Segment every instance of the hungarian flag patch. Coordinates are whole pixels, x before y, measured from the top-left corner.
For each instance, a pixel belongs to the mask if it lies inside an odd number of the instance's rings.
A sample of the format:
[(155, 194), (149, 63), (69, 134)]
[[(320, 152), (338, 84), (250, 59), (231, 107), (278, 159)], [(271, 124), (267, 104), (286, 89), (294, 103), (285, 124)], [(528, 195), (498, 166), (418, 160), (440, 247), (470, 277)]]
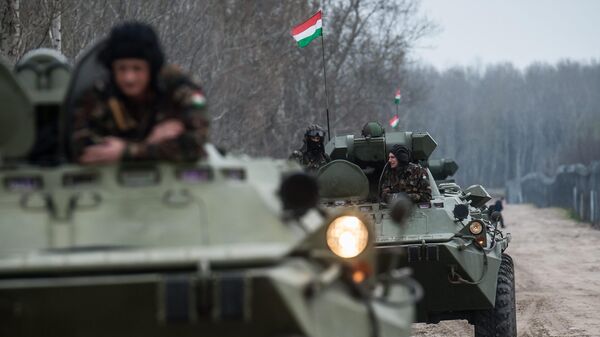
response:
[(192, 94), (191, 99), (191, 105), (193, 105), (195, 107), (200, 108), (205, 107), (206, 103), (206, 99), (202, 92), (198, 91), (196, 91)]

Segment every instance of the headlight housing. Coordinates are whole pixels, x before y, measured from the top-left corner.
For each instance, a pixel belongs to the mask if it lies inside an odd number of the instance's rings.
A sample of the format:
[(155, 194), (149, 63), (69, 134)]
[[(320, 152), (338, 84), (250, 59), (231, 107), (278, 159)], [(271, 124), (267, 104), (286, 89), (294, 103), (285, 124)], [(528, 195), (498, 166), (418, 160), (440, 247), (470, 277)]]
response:
[(336, 218), (330, 223), (327, 229), (326, 236), (327, 244), (333, 253), (343, 258), (352, 258), (357, 256), (365, 250), (369, 241), (369, 232), (365, 223), (355, 216), (345, 215)]
[(469, 229), (470, 233), (474, 235), (478, 235), (482, 233), (483, 229), (483, 225), (481, 222), (477, 221), (472, 221), (469, 225)]

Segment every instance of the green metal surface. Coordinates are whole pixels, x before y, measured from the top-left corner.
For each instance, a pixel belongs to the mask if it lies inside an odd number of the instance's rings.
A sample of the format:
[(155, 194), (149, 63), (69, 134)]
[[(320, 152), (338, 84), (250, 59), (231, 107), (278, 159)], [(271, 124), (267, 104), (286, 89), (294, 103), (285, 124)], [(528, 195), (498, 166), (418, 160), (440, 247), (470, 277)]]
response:
[(0, 159), (16, 157), (20, 157), (27, 153), (33, 144), (34, 140), (34, 125), (33, 106), (24, 89), (14, 77), (12, 72), (8, 67), (4, 61), (0, 60), (0, 100), (2, 107), (0, 110)]
[(449, 177), (453, 176), (459, 168), (457, 164), (454, 160), (444, 158), (442, 159), (430, 159), (428, 162), (428, 166), (431, 173), (435, 180), (445, 180)]
[(343, 160), (334, 160), (321, 168), (320, 170), (322, 173), (318, 175), (319, 190), (320, 196), (323, 200), (349, 200), (354, 199), (359, 200), (363, 200), (368, 196), (369, 190), (369, 182), (366, 176), (358, 166)]
[(65, 96), (70, 79), (70, 67), (66, 58), (61, 54), (55, 50), (42, 48), (31, 51), (24, 55), (15, 66), (15, 74), (19, 82), (28, 93), (31, 100), (35, 105), (54, 104), (61, 104)]

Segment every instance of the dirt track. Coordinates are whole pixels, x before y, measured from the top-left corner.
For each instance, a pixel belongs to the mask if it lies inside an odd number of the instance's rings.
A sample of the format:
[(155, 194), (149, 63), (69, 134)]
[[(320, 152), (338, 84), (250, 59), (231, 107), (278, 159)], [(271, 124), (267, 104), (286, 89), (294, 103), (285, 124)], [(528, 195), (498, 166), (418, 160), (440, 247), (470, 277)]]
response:
[[(557, 209), (538, 209), (531, 206), (517, 205), (508, 205), (503, 213), (508, 227), (507, 231), (512, 233), (512, 240), (506, 252), (515, 259), (518, 336), (523, 337), (596, 337), (600, 336), (600, 231), (591, 229), (589, 225), (569, 220), (565, 211)], [(473, 336), (473, 327), (464, 321), (450, 321), (435, 325), (415, 324), (414, 336), (443, 336), (456, 337)]]

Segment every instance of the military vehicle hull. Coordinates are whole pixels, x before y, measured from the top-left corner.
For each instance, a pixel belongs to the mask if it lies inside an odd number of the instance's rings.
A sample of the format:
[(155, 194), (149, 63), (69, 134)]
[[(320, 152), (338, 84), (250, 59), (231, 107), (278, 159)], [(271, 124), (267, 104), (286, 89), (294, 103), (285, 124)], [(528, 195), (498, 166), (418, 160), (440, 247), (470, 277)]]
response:
[[(407, 287), (398, 286), (394, 297), (408, 304), (395, 308), (365, 300), (343, 274), (344, 264), (293, 255), (306, 250), (298, 248), (307, 237), (282, 220), (270, 203), (276, 201), (276, 191), (282, 172), (295, 170), (297, 166), (267, 159), (243, 160), (221, 157), (211, 145), (206, 149), (213, 159), (206, 162), (179, 165), (153, 163), (96, 167), (69, 165), (53, 168), (20, 167), (0, 171), (0, 211), (3, 215), (0, 225), (0, 314), (0, 335), (38, 336), (43, 335), (78, 336), (169, 336), (176, 335), (251, 336), (370, 336), (375, 324), (379, 336), (409, 336), (414, 313)], [(305, 230), (317, 231), (325, 220), (313, 214), (303, 221)], [(233, 213), (222, 210), (221, 200), (226, 200)]]
[[(376, 137), (338, 136), (326, 145), (327, 153), (334, 160), (321, 168), (318, 177), (323, 205), (327, 208), (351, 208), (362, 212), (373, 220), (373, 229), (376, 234), (376, 245), (378, 265), (381, 270), (409, 267), (424, 290), (424, 297), (417, 305), (416, 321), (436, 324), (439, 320), (466, 319), (475, 326), (475, 337), (484, 337), (497, 335), (516, 337), (516, 310), (514, 298), (514, 279), (512, 259), (504, 253), (510, 240), (510, 234), (503, 233), (498, 227), (498, 222), (485, 205), (491, 198), (482, 186), (475, 185), (463, 190), (449, 178), (459, 167), (451, 160), (428, 161), (437, 144), (427, 133), (396, 132)], [(395, 144), (407, 146), (412, 152), (412, 161), (432, 168), (426, 171), (432, 197), (430, 201), (416, 203), (412, 215), (403, 226), (396, 225), (392, 219), (394, 199), (381, 200), (381, 180), (387, 167), (387, 154)]]
[[(412, 268), (414, 277), (424, 289), (424, 296), (417, 306), (416, 322), (436, 323), (441, 320), (454, 319), (470, 319), (476, 311), (489, 309), (494, 307), (496, 291), (496, 276), (500, 267), (501, 255), (497, 252), (489, 253), (485, 259), (478, 250), (464, 247), (467, 242), (461, 240), (439, 241), (428, 241), (424, 239), (425, 243), (415, 244), (388, 244), (378, 246), (378, 251), (382, 259), (392, 259), (391, 254), (396, 254), (399, 248), (404, 248), (405, 256), (400, 257), (399, 266)], [(468, 281), (476, 284), (470, 284), (459, 282), (452, 282), (452, 270), (463, 277)]]
[[(495, 246), (488, 248), (478, 247), (470, 238), (460, 238), (455, 235), (464, 227), (452, 222), (447, 209), (416, 209), (404, 228), (396, 224), (390, 219), (388, 207), (374, 203), (352, 203), (352, 206), (337, 206), (343, 208), (351, 208), (364, 212), (373, 219), (376, 236), (377, 264), (385, 270), (385, 266), (396, 268), (410, 267), (413, 272), (413, 277), (422, 287), (424, 291), (423, 298), (417, 303), (416, 322), (436, 323), (441, 320), (456, 319), (469, 319), (479, 311), (493, 308), (496, 298), (496, 279), (502, 258), (502, 253), (508, 243), (508, 238), (499, 238)], [(439, 224), (445, 220), (447, 224), (447, 231), (440, 230)], [(463, 278), (466, 282), (459, 281), (456, 276)], [(431, 228), (434, 222), (437, 229)]]
[[(316, 208), (317, 183), (310, 179), (314, 189), (296, 184), (284, 190), (284, 185), (292, 180), (308, 182), (298, 165), (286, 161), (224, 154), (210, 144), (205, 144), (206, 159), (188, 163), (144, 162), (81, 166), (67, 159), (67, 143), (56, 140), (68, 139), (69, 122), (78, 94), (102, 74), (96, 63), (97, 48), (92, 48), (76, 67), (64, 104), (64, 91), (53, 87), (67, 81), (40, 81), (51, 86), (39, 87), (34, 84), (41, 77), (64, 71), (64, 67), (55, 68), (53, 53), (38, 53), (20, 63), (23, 69), (51, 69), (33, 74), (22, 73), (19, 82), (5, 64), (0, 63), (0, 101), (6, 102), (6, 109), (0, 109), (0, 282), (0, 336), (337, 336), (409, 336), (415, 308), (408, 287), (397, 284), (387, 298), (405, 305), (393, 307), (372, 299), (374, 243), (369, 223), (351, 215), (322, 212)], [(52, 121), (52, 146), (48, 151), (40, 137), (45, 119)], [(353, 240), (341, 241), (339, 232)], [(30, 156), (38, 148), (43, 156)], [(337, 232), (328, 234), (334, 223)], [(341, 256), (351, 250), (353, 255)]]
[[(0, 280), (0, 312), (2, 319), (1, 334), (8, 336), (82, 336), (198, 336), (324, 336), (340, 335), (349, 336), (371, 336), (372, 324), (363, 301), (349, 296), (346, 286), (337, 281), (318, 289), (313, 289), (313, 285), (319, 281), (320, 274), (316, 267), (298, 259), (291, 259), (274, 267), (263, 266), (254, 268), (215, 270), (204, 276), (200, 270), (94, 275), (39, 277), (5, 279)], [(391, 312), (389, 308), (378, 306), (378, 323), (382, 336), (409, 336), (412, 311), (411, 307)]]

